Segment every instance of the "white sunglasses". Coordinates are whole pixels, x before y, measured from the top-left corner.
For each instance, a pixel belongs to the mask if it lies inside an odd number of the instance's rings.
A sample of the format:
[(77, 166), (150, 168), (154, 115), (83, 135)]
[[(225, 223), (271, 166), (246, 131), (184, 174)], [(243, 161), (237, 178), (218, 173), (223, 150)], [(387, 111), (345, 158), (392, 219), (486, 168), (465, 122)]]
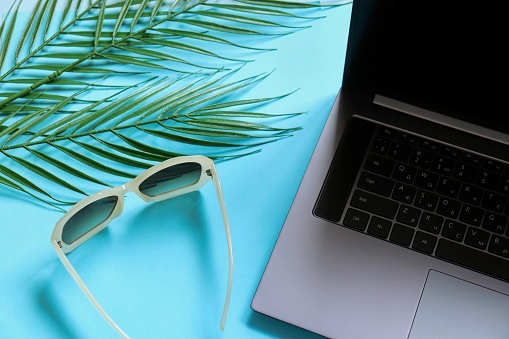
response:
[(211, 178), (214, 184), (221, 209), (227, 241), (229, 261), (229, 270), (227, 290), (220, 326), (223, 331), (230, 301), (233, 273), (233, 256), (229, 223), (219, 180), (216, 169), (212, 160), (203, 156), (183, 156), (167, 160), (146, 170), (131, 181), (121, 186), (105, 190), (82, 200), (75, 205), (57, 222), (51, 237), (51, 243), (61, 261), (73, 279), (88, 298), (109, 324), (124, 338), (129, 338), (104, 310), (91, 293), (77, 273), (64, 253), (69, 253), (105, 228), (111, 221), (122, 213), (124, 195), (128, 192), (134, 192), (146, 202), (159, 201), (168, 199), (198, 190), (203, 187)]

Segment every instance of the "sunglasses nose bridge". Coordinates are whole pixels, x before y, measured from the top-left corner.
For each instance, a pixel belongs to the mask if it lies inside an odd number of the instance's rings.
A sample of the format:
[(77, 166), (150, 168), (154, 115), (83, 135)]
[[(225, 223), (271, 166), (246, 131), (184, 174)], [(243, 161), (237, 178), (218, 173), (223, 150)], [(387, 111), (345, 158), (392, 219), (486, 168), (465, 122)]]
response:
[(135, 179), (127, 183), (122, 185), (121, 188), (123, 191), (123, 195), (125, 195), (129, 192), (133, 192), (137, 194), (139, 190), (138, 187), (140, 183)]
[(141, 183), (141, 181), (137, 178), (133, 180), (121, 186), (121, 187), (123, 191), (123, 195), (124, 197), (127, 193), (132, 192), (145, 201), (149, 201), (145, 195), (140, 191), (139, 187)]

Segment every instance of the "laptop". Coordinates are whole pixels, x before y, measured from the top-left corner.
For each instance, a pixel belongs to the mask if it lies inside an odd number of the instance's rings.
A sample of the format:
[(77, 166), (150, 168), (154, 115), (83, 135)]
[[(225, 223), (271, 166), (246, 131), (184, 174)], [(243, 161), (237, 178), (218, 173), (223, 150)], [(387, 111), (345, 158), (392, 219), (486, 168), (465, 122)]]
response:
[(252, 301), (252, 310), (330, 338), (509, 338), (509, 126), (502, 88), (506, 88), (507, 61), (502, 59), (502, 7), (495, 3), (471, 5), (461, 1), (431, 2), (396, 0), (354, 0), (342, 87), (335, 102)]

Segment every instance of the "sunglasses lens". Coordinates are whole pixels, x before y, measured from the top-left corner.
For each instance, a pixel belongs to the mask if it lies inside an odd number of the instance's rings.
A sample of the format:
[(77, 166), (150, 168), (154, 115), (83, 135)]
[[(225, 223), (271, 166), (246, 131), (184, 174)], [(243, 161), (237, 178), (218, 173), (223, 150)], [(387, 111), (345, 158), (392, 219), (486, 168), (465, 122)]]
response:
[(88, 232), (96, 227), (106, 220), (112, 213), (118, 201), (118, 196), (108, 196), (91, 203), (80, 210), (69, 219), (65, 225), (62, 232), (62, 239), (66, 244), (70, 244), (77, 240)]
[(157, 172), (142, 182), (139, 187), (140, 192), (148, 196), (154, 197), (166, 193), (192, 185), (199, 181), (202, 169), (200, 164), (192, 162), (175, 165), (161, 170), (162, 171)]

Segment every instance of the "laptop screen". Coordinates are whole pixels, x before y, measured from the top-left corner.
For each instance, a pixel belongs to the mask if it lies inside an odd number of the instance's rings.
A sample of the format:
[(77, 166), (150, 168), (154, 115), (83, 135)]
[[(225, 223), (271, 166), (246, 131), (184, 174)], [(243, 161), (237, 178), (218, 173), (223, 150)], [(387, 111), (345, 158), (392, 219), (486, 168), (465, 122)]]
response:
[(507, 63), (503, 59), (502, 21), (500, 17), (503, 11), (499, 5), (479, 3), (473, 6), (461, 1), (420, 2), (401, 0), (354, 0), (352, 24), (345, 70), (344, 84), (374, 94), (379, 94), (503, 132), (509, 133), (509, 124), (501, 124), (507, 111), (502, 104), (503, 97), (502, 88), (506, 87)]

